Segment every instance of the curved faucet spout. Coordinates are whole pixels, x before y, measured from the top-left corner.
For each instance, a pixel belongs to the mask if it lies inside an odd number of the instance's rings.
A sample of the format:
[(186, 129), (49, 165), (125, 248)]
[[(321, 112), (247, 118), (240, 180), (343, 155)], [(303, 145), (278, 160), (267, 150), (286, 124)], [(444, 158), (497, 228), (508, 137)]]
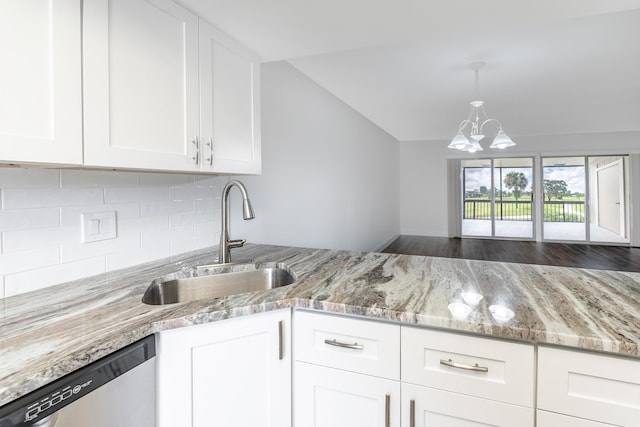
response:
[(240, 181), (234, 180), (230, 180), (223, 189), (221, 200), (221, 213), (222, 217), (221, 221), (222, 225), (221, 232), (219, 250), (219, 257), (218, 262), (222, 264), (231, 262), (230, 251), (233, 248), (241, 247), (245, 244), (245, 239), (229, 240), (229, 223), (228, 219), (229, 215), (228, 198), (231, 188), (235, 186), (239, 189), (242, 194), (243, 200), (243, 216), (244, 220), (254, 219), (255, 217), (245, 186)]

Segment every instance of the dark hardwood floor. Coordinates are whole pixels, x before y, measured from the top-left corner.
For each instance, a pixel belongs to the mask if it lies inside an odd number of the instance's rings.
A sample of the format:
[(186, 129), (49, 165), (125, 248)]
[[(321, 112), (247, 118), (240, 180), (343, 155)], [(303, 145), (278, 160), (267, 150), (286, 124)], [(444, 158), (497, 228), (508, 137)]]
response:
[(640, 272), (640, 248), (575, 244), (547, 243), (523, 241), (472, 239), (414, 236), (401, 236), (385, 248), (382, 252), (404, 254), (510, 262), (612, 270)]

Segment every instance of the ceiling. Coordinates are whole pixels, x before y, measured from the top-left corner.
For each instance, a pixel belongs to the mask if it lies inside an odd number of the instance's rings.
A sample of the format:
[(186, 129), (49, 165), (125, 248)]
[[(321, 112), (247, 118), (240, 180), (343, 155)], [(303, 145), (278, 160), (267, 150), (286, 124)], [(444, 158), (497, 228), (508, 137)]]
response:
[(531, 2), (503, 0), (180, 0), (183, 4), (258, 53), (264, 61), (285, 60), (399, 140), (448, 140), (454, 135), (461, 120), (466, 117), (474, 94), (474, 75), (467, 64), (480, 60), (488, 63), (479, 74), (479, 92), (488, 114), (502, 123), (505, 131), (515, 139), (519, 136), (573, 134), (628, 131), (640, 131), (640, 0), (538, 0)]

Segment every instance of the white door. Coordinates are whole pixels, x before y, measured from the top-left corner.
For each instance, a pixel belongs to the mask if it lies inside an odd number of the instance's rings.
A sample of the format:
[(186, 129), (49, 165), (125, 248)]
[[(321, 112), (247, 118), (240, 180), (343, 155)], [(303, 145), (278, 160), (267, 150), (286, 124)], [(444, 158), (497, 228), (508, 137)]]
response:
[(409, 427), (534, 427), (533, 409), (475, 397), (471, 396), (438, 390), (406, 383), (402, 383), (402, 427)]
[(261, 170), (260, 117), (260, 66), (258, 57), (205, 22), (200, 20), (200, 79), (201, 133), (203, 152), (203, 169), (214, 172), (259, 174)]
[(293, 413), (294, 417), (294, 426), (301, 427), (377, 427), (398, 426), (400, 421), (400, 387), (399, 382), (310, 364), (296, 361), (294, 373)]
[(198, 111), (198, 18), (171, 0), (86, 0), (84, 4), (83, 20), (84, 40), (83, 49), (84, 71), (85, 143), (85, 164), (89, 166), (186, 171), (199, 170), (200, 156), (198, 152), (197, 136), (199, 124)]
[(158, 423), (159, 427), (191, 426), (196, 427), (286, 427), (291, 425), (291, 314), (289, 309), (285, 309), (168, 331), (160, 333), (157, 341)]
[(81, 35), (80, 0), (33, 1), (17, 0), (3, 0), (0, 4), (0, 51), (2, 55), (2, 65), (0, 69), (0, 162), (72, 164), (77, 165), (82, 163)]
[(599, 226), (622, 236), (625, 237), (624, 222), (624, 179), (622, 161), (618, 160), (604, 167), (596, 169), (597, 181), (597, 221)]

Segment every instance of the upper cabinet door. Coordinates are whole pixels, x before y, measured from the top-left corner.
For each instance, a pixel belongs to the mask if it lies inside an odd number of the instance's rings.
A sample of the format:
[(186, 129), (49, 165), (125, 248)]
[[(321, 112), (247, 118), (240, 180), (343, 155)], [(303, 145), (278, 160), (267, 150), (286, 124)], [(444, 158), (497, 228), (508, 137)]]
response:
[(2, 55), (2, 65), (0, 69), (0, 162), (77, 164), (82, 164), (81, 55), (80, 0), (30, 0), (3, 0), (0, 4), (0, 51)]
[(200, 20), (200, 76), (201, 136), (203, 144), (203, 170), (211, 172), (257, 174), (261, 174), (260, 106), (260, 63), (258, 57), (205, 22)]
[(86, 166), (185, 171), (200, 170), (201, 158), (198, 139), (198, 18), (180, 6), (168, 0), (85, 0), (83, 15), (84, 42), (83, 47), (84, 74), (85, 154), (84, 162)]

